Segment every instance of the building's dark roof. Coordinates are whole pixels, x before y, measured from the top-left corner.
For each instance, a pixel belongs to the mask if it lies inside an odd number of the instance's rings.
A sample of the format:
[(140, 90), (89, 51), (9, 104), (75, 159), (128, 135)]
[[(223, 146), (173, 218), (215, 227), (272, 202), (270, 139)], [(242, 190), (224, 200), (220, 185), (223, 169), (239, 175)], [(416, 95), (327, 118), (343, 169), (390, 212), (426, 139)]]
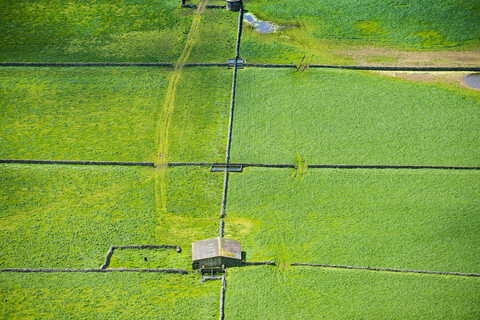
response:
[(241, 260), (241, 251), (240, 242), (229, 239), (217, 237), (217, 238), (208, 239), (199, 241), (192, 243), (192, 260), (195, 261), (209, 258), (220, 257), (226, 257)]

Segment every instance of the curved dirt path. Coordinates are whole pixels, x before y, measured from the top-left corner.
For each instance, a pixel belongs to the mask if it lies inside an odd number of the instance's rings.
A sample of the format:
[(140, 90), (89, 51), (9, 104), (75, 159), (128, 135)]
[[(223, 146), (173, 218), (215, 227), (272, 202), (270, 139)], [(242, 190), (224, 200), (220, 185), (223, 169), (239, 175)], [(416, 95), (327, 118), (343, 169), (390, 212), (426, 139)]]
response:
[(188, 59), (195, 44), (200, 27), (201, 18), (205, 11), (208, 0), (202, 0), (195, 11), (192, 23), (185, 46), (180, 56), (175, 65), (174, 70), (170, 76), (164, 102), (160, 116), (157, 122), (156, 141), (159, 141), (155, 165), (155, 194), (157, 211), (161, 208), (166, 209), (165, 169), (168, 162), (168, 136), (169, 128), (173, 112), (177, 87), (181, 77), (183, 67)]

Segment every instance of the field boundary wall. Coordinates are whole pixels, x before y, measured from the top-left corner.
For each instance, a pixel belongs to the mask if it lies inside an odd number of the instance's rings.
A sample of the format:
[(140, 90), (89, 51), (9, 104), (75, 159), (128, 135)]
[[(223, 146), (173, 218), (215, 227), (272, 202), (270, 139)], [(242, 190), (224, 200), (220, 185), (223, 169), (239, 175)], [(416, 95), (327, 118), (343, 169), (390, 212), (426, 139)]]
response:
[(183, 67), (228, 67), (228, 63), (187, 63), (183, 65), (185, 66)]
[[(315, 68), (336, 69), (359, 70), (387, 71), (419, 71), (424, 72), (429, 71), (433, 72), (438, 71), (472, 72), (480, 72), (480, 67), (415, 67), (401, 66), (397, 67), (389, 66), (359, 66), (337, 65), (317, 65), (313, 64), (311, 65), (306, 65), (306, 68)], [(249, 63), (245, 63), (244, 66), (249, 67), (272, 68), (297, 68), (296, 64), (267, 64)]]
[(110, 161), (86, 161), (64, 160), (28, 160), (6, 159), (0, 159), (0, 164), (48, 164), (59, 165), (57, 164), (66, 165), (89, 165), (112, 166), (141, 166), (154, 167), (154, 163), (150, 162), (132, 162)]
[(224, 318), (224, 305), (225, 297), (226, 283), (225, 276), (222, 276), (222, 284), (220, 294), (220, 309), (219, 320), (223, 320)]
[[(232, 82), (231, 95), (229, 117), (228, 129), (225, 156), (225, 165), (228, 165), (229, 161), (230, 153), (231, 138), (233, 122), (233, 116), (235, 101), (236, 80), (237, 74), (240, 42), (242, 29), (243, 13), (243, 7), (241, 7), (239, 13), (237, 35), (235, 53), (235, 59), (233, 71)], [(220, 237), (223, 237), (223, 230), (224, 224), (222, 223), (225, 216), (226, 197), (227, 195), (228, 179), (229, 171), (225, 169), (224, 174), (224, 182), (223, 187), (221, 207), (220, 218), (222, 218), (219, 231)]]
[[(165, 67), (174, 68), (173, 63), (147, 62), (61, 62), (0, 62), (0, 67)], [(480, 67), (415, 67), (401, 66), (397, 67), (391, 66), (358, 66), (336, 65), (306, 65), (306, 68), (334, 69), (383, 71), (402, 71), (425, 72), (480, 72)], [(297, 68), (296, 64), (271, 64), (249, 63), (244, 63), (244, 67), (269, 68)], [(227, 67), (229, 63), (186, 63), (184, 67)], [(237, 60), (239, 55), (236, 53)]]
[(465, 276), (480, 277), (480, 274), (476, 273), (471, 273), (449, 272), (436, 271), (418, 270), (402, 269), (384, 268), (364, 267), (341, 265), (315, 264), (304, 263), (291, 263), (291, 266), (306, 266), (327, 268), (331, 268), (352, 269), (361, 270), (380, 271), (389, 272), (412, 273), (427, 274), (446, 275), (461, 276)]
[(244, 261), (243, 264), (243, 266), (252, 266), (267, 265), (276, 266), (275, 261), (251, 261), (253, 262)]
[(160, 269), (140, 269), (142, 268), (134, 269), (119, 268), (111, 269), (113, 268), (103, 269), (96, 268), (78, 269), (74, 269), (66, 268), (62, 269), (42, 268), (5, 268), (0, 270), (0, 272), (7, 272), (30, 273), (50, 273), (73, 272), (98, 273), (107, 272), (140, 272), (159, 273), (182, 274), (188, 274), (188, 271), (183, 269), (174, 269), (170, 268)]
[(124, 246), (111, 246), (107, 252), (104, 260), (104, 264), (98, 268), (103, 270), (105, 269), (109, 266), (111, 258), (114, 252), (114, 250), (118, 249), (122, 250), (131, 249), (139, 249), (137, 250), (146, 249), (159, 249), (163, 248), (168, 249), (175, 249), (177, 253), (181, 253), (181, 247), (177, 245), (128, 245)]
[[(317, 169), (405, 169), (418, 170), (422, 169), (439, 170), (480, 170), (480, 167), (474, 166), (450, 166), (406, 165), (358, 165), (336, 164), (308, 164), (306, 168)], [(154, 162), (132, 162), (110, 161), (81, 161), (59, 160), (29, 160), (7, 159), (0, 159), (0, 164), (32, 164), (75, 165), (88, 165), (111, 166), (137, 166), (154, 167)], [(235, 162), (222, 163), (220, 162), (169, 162), (166, 166), (173, 167), (198, 166), (229, 165), (236, 165), (244, 167), (282, 168), (295, 168), (294, 164), (249, 163)]]
[(143, 62), (134, 62), (132, 63), (124, 62), (65, 62), (0, 62), (0, 67), (95, 67), (99, 66), (112, 67), (126, 67), (130, 66), (137, 67), (168, 67), (172, 68), (174, 67), (172, 63)]
[(432, 166), (410, 165), (329, 165), (313, 164), (311, 165), (307, 165), (308, 168), (324, 168), (347, 169), (431, 169), (452, 170), (480, 170), (480, 167), (453, 166)]

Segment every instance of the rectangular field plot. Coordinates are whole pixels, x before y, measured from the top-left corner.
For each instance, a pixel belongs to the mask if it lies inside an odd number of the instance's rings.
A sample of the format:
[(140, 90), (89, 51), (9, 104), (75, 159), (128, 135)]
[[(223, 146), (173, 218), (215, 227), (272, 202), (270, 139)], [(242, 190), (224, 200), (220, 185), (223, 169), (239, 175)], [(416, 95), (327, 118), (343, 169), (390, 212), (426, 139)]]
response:
[(273, 23), (280, 26), (275, 32), (269, 34), (259, 33), (245, 21), (242, 35), (241, 56), (251, 63), (293, 63), (298, 65), (304, 58), (304, 63), (317, 64), (362, 65), (410, 65), (477, 66), (480, 46), (480, 30), (471, 28), (480, 18), (480, 13), (476, 0), (467, 0), (458, 5), (447, 0), (420, 0), (401, 3), (378, 0), (355, 2), (347, 0), (333, 0), (311, 1), (307, 4), (301, 0), (285, 0), (280, 3), (271, 1), (250, 1), (243, 3), (248, 14), (254, 14), (259, 20)]
[(232, 71), (225, 68), (185, 67), (182, 72), (175, 96), (174, 108), (169, 129), (168, 156), (168, 161), (173, 162), (220, 162), (225, 160), (225, 149), (228, 125)]
[[(201, 23), (198, 36), (188, 61), (192, 63), (226, 63), (228, 58), (233, 58), (235, 55), (236, 39), (238, 27), (238, 13), (231, 12), (220, 9), (207, 9), (201, 19)], [(212, 4), (210, 0), (207, 4)], [(221, 4), (225, 6), (225, 1)]]
[(0, 111), (0, 145), (0, 158), (10, 159), (61, 160), (134, 161), (154, 161), (157, 147), (155, 140), (155, 118), (160, 116), (159, 111), (163, 101), (170, 70), (165, 68), (134, 68), (130, 67), (94, 68), (0, 68), (0, 92), (2, 107)]
[(246, 69), (238, 72), (231, 155), (231, 162), (276, 163), (293, 163), (297, 156), (306, 159), (307, 164), (415, 165), (480, 166), (480, 94), (475, 91), (469, 91), (382, 77), (360, 72), (346, 71), (308, 70), (302, 73), (293, 70), (269, 69)]
[(243, 250), (247, 252), (247, 261), (260, 261), (272, 259), (278, 261), (389, 268), (474, 273), (480, 272), (480, 244), (478, 234), (480, 226), (480, 172), (465, 172), (442, 170), (362, 170), (308, 169), (303, 178), (295, 178), (293, 169), (276, 169), (246, 168), (242, 174), (230, 175), (227, 200), (225, 237), (241, 240)]
[(480, 279), (476, 278), (427, 275), (385, 273), (351, 270), (338, 270), (307, 267), (290, 267), (280, 271), (273, 267), (249, 267), (232, 269), (228, 272), (225, 308), (225, 319), (375, 319), (477, 319), (480, 315), (478, 296), (480, 292)]
[(28, 1), (24, 0), (6, 0), (0, 2), (0, 10), (3, 14), (0, 26), (0, 61), (9, 62), (174, 62), (183, 50), (192, 20), (193, 14), (180, 9), (178, 0), (148, 0), (144, 1), (94, 0), (76, 2), (63, 0), (54, 2), (43, 0)]
[[(180, 258), (184, 259), (182, 269), (191, 268), (191, 245), (194, 241), (217, 237), (218, 233), (223, 183), (223, 175), (210, 173), (210, 167), (167, 167), (164, 178), (159, 177), (156, 186), (157, 192), (157, 211), (158, 221), (155, 234), (158, 243), (180, 245), (183, 253), (179, 256), (171, 254), (178, 260), (174, 263), (180, 263)], [(165, 195), (161, 192), (164, 187)]]
[[(110, 246), (116, 246), (150, 244), (155, 245), (161, 244), (180, 245), (183, 251), (177, 254), (174, 249), (136, 250), (115, 250), (109, 267), (116, 268), (191, 268), (191, 245), (193, 241), (217, 236), (223, 176), (211, 174), (208, 168), (167, 168), (163, 181), (154, 179), (154, 168), (33, 165), (10, 165), (0, 166), (0, 203), (1, 221), (0, 240), (4, 247), (0, 254), (0, 268), (96, 268), (103, 264), (105, 255)], [(163, 188), (167, 191), (164, 198), (161, 192)]]
[(145, 168), (66, 166), (40, 165), (1, 165), (0, 170), (0, 207), (1, 223), (0, 240), (2, 247), (0, 254), (0, 267), (5, 268), (94, 268), (101, 266), (109, 246), (116, 245), (155, 244), (155, 227), (156, 223), (153, 169)]
[(215, 280), (200, 284), (197, 275), (186, 275), (127, 273), (89, 273), (23, 274), (1, 273), (0, 278), (0, 289), (2, 293), (2, 300), (0, 304), (0, 318), (5, 319), (31, 319), (35, 318), (72, 319), (192, 319), (192, 314), (197, 319), (218, 319), (220, 282)]

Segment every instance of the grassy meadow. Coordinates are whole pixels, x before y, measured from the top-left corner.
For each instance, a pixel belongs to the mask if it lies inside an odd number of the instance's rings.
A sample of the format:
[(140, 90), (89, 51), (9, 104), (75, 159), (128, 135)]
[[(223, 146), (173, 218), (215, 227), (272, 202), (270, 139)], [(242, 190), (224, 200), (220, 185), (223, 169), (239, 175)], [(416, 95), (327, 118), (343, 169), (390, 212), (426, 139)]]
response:
[(155, 186), (152, 168), (33, 165), (21, 165), (9, 164), (0, 166), (0, 199), (1, 225), (0, 240), (4, 248), (0, 253), (0, 268), (94, 268), (100, 266), (109, 247), (113, 245), (160, 244), (180, 245), (184, 251), (179, 254), (172, 250), (115, 250), (110, 267), (147, 268), (191, 268), (191, 243), (196, 240), (218, 236), (218, 217), (220, 206), (223, 176), (209, 173), (208, 168), (168, 168), (166, 174), (166, 208), (155, 208)]
[(232, 137), (231, 162), (273, 163), (293, 163), (296, 157), (304, 158), (308, 164), (416, 165), (480, 166), (480, 96), (478, 91), (457, 88), (435, 84), (425, 84), (377, 76), (363, 72), (338, 70), (308, 70), (300, 73), (293, 70), (251, 68), (238, 72), (237, 88)]
[(191, 267), (191, 243), (198, 240), (212, 238), (218, 236), (219, 221), (223, 184), (223, 174), (218, 174), (210, 173), (209, 167), (170, 167), (166, 169), (165, 177), (166, 195), (166, 204), (165, 208), (157, 208), (159, 220), (155, 230), (155, 238), (159, 243), (180, 245), (183, 251), (181, 256), (174, 255), (174, 258), (184, 257), (183, 268)]
[(130, 67), (94, 68), (87, 67), (77, 68), (25, 68), (9, 67), (0, 69), (0, 94), (2, 107), (0, 111), (0, 145), (0, 158), (9, 159), (63, 160), (132, 161), (153, 161), (156, 155), (155, 124), (159, 108), (163, 101), (170, 70), (166, 68), (134, 68)]
[(36, 0), (32, 1), (22, 0), (5, 0), (0, 2), (0, 11), (3, 12), (0, 27), (0, 61), (55, 62), (174, 62), (183, 50), (192, 20), (192, 11), (179, 9), (179, 0), (144, 0), (109, 1), (105, 0), (57, 1)]
[(324, 269), (309, 267), (290, 267), (284, 271), (273, 267), (250, 267), (228, 270), (225, 309), (225, 319), (310, 319), (314, 318), (329, 319), (477, 319), (480, 315), (480, 308), (478, 302), (478, 293), (480, 289), (480, 282), (478, 278), (438, 276), (428, 275), (383, 273), (353, 270)]
[(33, 165), (9, 165), (0, 166), (0, 198), (1, 228), (0, 237), (3, 248), (0, 252), (1, 267), (20, 268), (95, 268), (101, 265), (109, 247), (113, 245), (144, 244), (156, 244), (155, 229), (158, 219), (155, 212), (153, 182), (153, 169), (148, 168)]
[[(480, 6), (476, 0), (457, 1), (409, 0), (401, 2), (387, 2), (379, 0), (355, 1), (344, 0), (338, 1), (327, 0), (323, 1), (277, 0), (257, 0), (245, 2), (245, 9), (256, 15), (259, 19), (273, 22), (284, 27), (277, 33), (266, 35), (256, 34), (250, 26), (245, 24), (242, 47), (242, 56), (251, 62), (299, 63), (304, 55), (309, 63), (346, 64), (365, 63), (390, 64), (398, 62), (397, 51), (426, 51), (431, 52), (446, 51), (479, 50), (480, 29), (477, 22), (480, 18)], [(434, 54), (424, 61), (411, 61), (406, 64), (433, 64), (444, 63), (454, 65), (466, 62), (449, 55), (450, 61), (439, 61), (439, 57), (446, 58)], [(367, 61), (360, 61), (356, 50), (368, 48)], [(468, 62), (478, 65), (478, 56)]]
[[(214, 9), (207, 9), (202, 17), (198, 38), (197, 38), (188, 62), (195, 63), (226, 63), (229, 58), (234, 58), (235, 52), (236, 41), (238, 21), (238, 14), (224, 10)], [(225, 6), (225, 0), (221, 3)], [(210, 0), (207, 4), (211, 4)]]
[[(479, 319), (479, 278), (301, 267), (289, 265), (298, 262), (473, 273), (480, 273), (480, 171), (445, 170), (371, 170), (309, 169), (304, 165), (296, 169), (250, 168), (229, 175), (224, 236), (241, 242), (247, 261), (275, 260), (278, 265), (228, 269), (225, 308), (225, 319)], [(187, 275), (144, 273), (0, 273), (0, 318), (4, 319), (218, 319), (221, 281), (200, 282), (200, 276), (191, 270), (191, 242), (218, 236), (224, 174), (210, 172), (210, 167), (136, 167), (0, 164), (0, 268), (98, 268), (110, 246), (153, 244), (181, 245), (181, 254), (172, 249), (114, 250), (109, 268), (182, 268), (191, 272)], [(480, 166), (480, 92), (455, 86), (453, 78), (423, 83), (356, 71), (246, 68), (238, 71), (230, 162), (308, 164)], [(228, 68), (186, 67), (179, 69), (148, 67), (0, 67), (0, 159), (178, 162), (224, 162), (233, 74)], [(247, 0), (243, 6), (259, 18), (282, 25), (279, 32), (262, 36), (244, 23), (240, 53), (247, 63), (295, 63), (478, 66), (480, 5), (474, 0), (408, 0), (388, 2), (377, 0)], [(216, 9), (205, 10), (201, 18), (197, 37), (186, 44), (195, 10), (180, 8), (180, 0), (28, 0), (4, 0), (0, 2), (0, 62), (152, 62), (223, 63), (234, 57), (238, 14)], [(210, 0), (207, 4), (224, 5), (225, 0)], [(187, 4), (200, 4), (200, 0), (189, 0)]]
[(189, 67), (185, 67), (178, 85), (175, 100), (175, 105), (169, 130), (168, 161), (173, 162), (219, 162), (224, 161), (230, 102), (231, 76), (231, 71), (223, 68)]
[(480, 227), (480, 172), (468, 172), (437, 170), (373, 170), (307, 169), (303, 176), (294, 177), (295, 169), (246, 168), (242, 174), (230, 174), (228, 189), (225, 236), (240, 241), (249, 261), (275, 260), (282, 263), (296, 262), (406, 269), (480, 273), (480, 259), (478, 231)]
[(95, 273), (55, 274), (22, 274), (2, 273), (0, 277), (0, 289), (3, 294), (0, 304), (0, 318), (5, 319), (93, 319), (130, 319), (134, 318), (191, 319), (193, 313), (197, 319), (218, 319), (220, 282), (211, 281), (206, 283), (200, 283), (196, 275), (148, 274), (136, 273), (115, 273), (99, 274)]

